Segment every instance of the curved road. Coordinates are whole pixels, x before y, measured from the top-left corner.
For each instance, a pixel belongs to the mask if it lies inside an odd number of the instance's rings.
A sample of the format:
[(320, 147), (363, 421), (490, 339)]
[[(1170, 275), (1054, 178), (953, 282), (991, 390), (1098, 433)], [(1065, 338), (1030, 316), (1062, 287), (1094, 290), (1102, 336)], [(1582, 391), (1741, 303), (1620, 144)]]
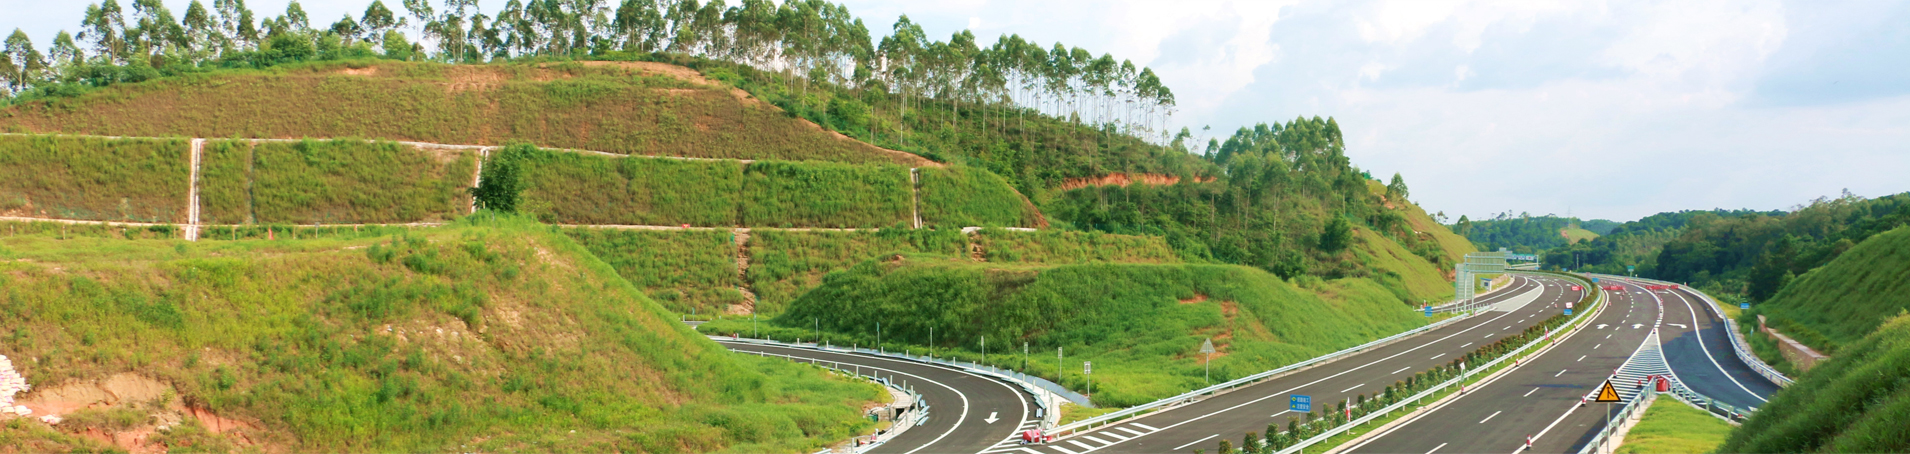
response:
[(937, 365), (852, 353), (765, 345), (711, 338), (735, 352), (764, 354), (847, 369), (860, 369), (861, 373), (890, 379), (895, 385), (905, 385), (917, 392), (928, 407), (928, 421), (905, 432), (870, 452), (890, 454), (975, 453), (1013, 444), (1010, 438), (1022, 429), (1034, 427), (1039, 420), (1032, 418), (1037, 406), (1023, 390), (997, 380)]
[(1565, 301), (1577, 301), (1581, 293), (1569, 290), (1569, 283), (1550, 276), (1516, 276), (1514, 286), (1481, 299), (1486, 302), (1500, 304), (1496, 309), (1402, 340), (1185, 405), (1038, 446), (1007, 446), (986, 452), (1013, 452), (1023, 454), (1084, 454), (1088, 452), (1133, 453), (1190, 452), (1197, 450), (1213, 452), (1220, 438), (1236, 442), (1245, 432), (1263, 432), (1271, 422), (1283, 425), (1294, 414), (1287, 412), (1287, 395), (1296, 394), (1312, 395), (1316, 410), (1357, 394), (1371, 394), (1421, 371), (1448, 362), (1502, 337), (1515, 334), (1561, 311)]
[(1742, 409), (1761, 407), (1781, 388), (1760, 375), (1736, 356), (1724, 324), (1730, 323), (1714, 312), (1705, 300), (1681, 286), (1676, 290), (1653, 291), (1664, 301), (1666, 326), (1661, 331), (1661, 341), (1667, 361), (1680, 382), (1702, 395)]

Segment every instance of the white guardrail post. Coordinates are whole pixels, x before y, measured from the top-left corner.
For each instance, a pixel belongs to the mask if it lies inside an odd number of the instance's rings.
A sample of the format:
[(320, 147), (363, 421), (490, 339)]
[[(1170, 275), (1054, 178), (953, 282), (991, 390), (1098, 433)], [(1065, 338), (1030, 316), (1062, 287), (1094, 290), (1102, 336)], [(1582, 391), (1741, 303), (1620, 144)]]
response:
[[(1293, 454), (1367, 423), (1410, 405), (1417, 404), (1425, 399), (1449, 388), (1463, 383), (1475, 376), (1486, 377), (1489, 373), (1465, 374), (1447, 381), (1381, 409), (1373, 411), (1359, 418), (1277, 451), (1277, 454)], [(1517, 358), (1528, 351), (1556, 338), (1561, 338), (1585, 325), (1595, 311), (1585, 310), (1577, 313), (1572, 319), (1549, 334), (1533, 340), (1516, 349), (1474, 369), (1475, 370), (1490, 370), (1508, 359)], [(1600, 307), (1607, 302), (1603, 292), (1587, 287), (1587, 291), (1594, 291), (1596, 296), (1592, 306)], [(1587, 280), (1584, 284), (1588, 285), (1592, 284)]]

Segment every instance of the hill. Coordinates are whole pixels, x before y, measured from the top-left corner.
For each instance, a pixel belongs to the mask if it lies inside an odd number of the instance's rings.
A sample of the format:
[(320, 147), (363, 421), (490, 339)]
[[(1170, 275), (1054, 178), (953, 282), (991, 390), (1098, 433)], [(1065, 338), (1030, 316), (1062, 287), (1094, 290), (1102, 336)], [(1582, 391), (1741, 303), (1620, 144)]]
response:
[[(221, 70), (112, 85), (76, 95), (22, 102), (0, 111), (0, 131), (118, 136), (248, 138), (359, 138), (451, 144), (499, 146), (522, 141), (544, 147), (586, 149), (618, 154), (746, 159), (821, 160), (918, 166), (932, 163), (915, 155), (886, 150), (830, 133), (807, 121), (787, 115), (733, 87), (678, 66), (644, 62), (506, 63), (479, 65), (361, 60), (277, 65), (263, 69)], [(300, 103), (255, 102), (262, 99), (300, 99)]]
[(1747, 318), (1760, 314), (1767, 315), (1767, 321), (1788, 335), (1832, 356), (1843, 346), (1853, 344), (1874, 331), (1888, 319), (1910, 309), (1910, 300), (1902, 296), (1910, 293), (1910, 227), (1899, 227), (1893, 230), (1873, 236), (1845, 251), (1832, 261), (1798, 276), (1768, 301), (1756, 305)]
[[(876, 323), (882, 323), (881, 340), (889, 349), (924, 352), (933, 347), (938, 355), (978, 360), (984, 336), (989, 347), (987, 362), (1040, 375), (1078, 390), (1087, 384), (1076, 372), (1081, 361), (1095, 362), (1093, 401), (1106, 405), (1125, 406), (1151, 401), (1203, 386), (1201, 343), (1210, 338), (1218, 348), (1211, 367), (1215, 383), (1288, 364), (1425, 324), (1427, 319), (1406, 309), (1387, 289), (1368, 279), (1304, 280), (1296, 286), (1255, 268), (1229, 265), (1098, 263), (1049, 265), (1032, 263), (976, 263), (961, 257), (896, 253), (827, 275), (820, 286), (796, 299), (781, 316), (758, 327), (776, 338), (814, 337), (811, 325), (818, 322), (830, 343), (873, 345)], [(728, 319), (699, 326), (706, 332), (751, 332), (748, 319)], [(1058, 378), (1052, 352), (1059, 347), (1065, 354), (1063, 373)], [(1023, 347), (1037, 353), (1024, 364)]]
[(1839, 351), (1837, 355), (1813, 368), (1793, 385), (1783, 389), (1740, 427), (1734, 430), (1717, 452), (1910, 452), (1910, 438), (1903, 435), (1910, 424), (1910, 385), (1910, 316), (1898, 315)]
[[(21, 400), (38, 415), (60, 414), (68, 420), (52, 429), (35, 424), (0, 425), (0, 439), (31, 452), (106, 449), (93, 435), (150, 433), (149, 442), (176, 450), (311, 451), (694, 451), (809, 452), (873, 427), (857, 410), (862, 404), (887, 397), (876, 386), (848, 381), (784, 361), (734, 356), (692, 332), (572, 240), (528, 221), (508, 219), (423, 229), (337, 227), (278, 233), (277, 240), (220, 240), (220, 231), (195, 244), (166, 238), (168, 229), (9, 223), (0, 242), (0, 314), (8, 323), (8, 340), (0, 348), (35, 388)], [(144, 451), (152, 445), (114, 447)]]

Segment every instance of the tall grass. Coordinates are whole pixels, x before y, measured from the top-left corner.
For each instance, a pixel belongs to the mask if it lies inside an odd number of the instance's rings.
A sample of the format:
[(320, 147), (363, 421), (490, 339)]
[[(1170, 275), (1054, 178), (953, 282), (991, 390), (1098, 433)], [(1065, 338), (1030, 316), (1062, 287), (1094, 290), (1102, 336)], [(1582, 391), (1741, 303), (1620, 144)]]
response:
[(289, 451), (686, 451), (809, 452), (872, 427), (857, 409), (883, 395), (879, 388), (821, 374), (810, 366), (736, 356), (695, 335), (573, 240), (523, 219), (486, 217), (451, 226), (374, 239), (201, 241), (58, 238), (43, 234), (0, 237), (0, 250), (21, 260), (0, 260), (0, 315), (8, 321), (0, 355), (37, 359), (22, 370), (34, 385), (93, 378), (131, 370), (173, 385), (184, 400), (223, 416), (258, 422), (270, 441)]
[(732, 161), (689, 161), (668, 159), (616, 158), (569, 152), (538, 150), (521, 157), (522, 210), (551, 223), (583, 224), (733, 226), (737, 224), (739, 194), (742, 187), (742, 164)]
[(911, 218), (913, 193), (906, 168), (890, 165), (856, 165), (821, 162), (756, 161), (744, 169), (742, 222), (748, 226), (783, 227), (870, 228), (909, 225)]
[(830, 272), (845, 269), (859, 262), (890, 253), (917, 253), (960, 254), (966, 240), (959, 232), (938, 230), (881, 229), (876, 231), (834, 232), (823, 231), (813, 232), (756, 230), (752, 232), (748, 247), (751, 263), (747, 275), (750, 287), (758, 297), (757, 313), (773, 315), (780, 313), (787, 303), (820, 284), (824, 275)]
[[(618, 65), (550, 64), (453, 65), (383, 61), (290, 65), (261, 70), (229, 70), (106, 87), (77, 97), (32, 102), (9, 109), (10, 116), (0, 116), (0, 130), (116, 135), (268, 138), (349, 137), (480, 145), (527, 142), (546, 147), (590, 149), (623, 154), (750, 159), (822, 160), (850, 162), (919, 163), (921, 158), (887, 151), (834, 135), (766, 104), (727, 89)], [(300, 102), (255, 102), (260, 99), (296, 99)], [(360, 66), (352, 76), (341, 72), (349, 66)]]
[(1910, 437), (1905, 434), (1906, 427), (1910, 427), (1910, 410), (1910, 316), (1898, 315), (1882, 324), (1877, 330), (1841, 349), (1837, 355), (1813, 368), (1793, 385), (1783, 389), (1740, 427), (1733, 431), (1716, 452), (1910, 452)]
[[(1143, 403), (1205, 384), (1199, 347), (1210, 338), (1222, 353), (1213, 357), (1213, 381), (1217, 382), (1288, 364), (1425, 324), (1424, 318), (1403, 310), (1389, 292), (1368, 281), (1356, 279), (1331, 282), (1333, 300), (1285, 283), (1271, 274), (1240, 266), (1208, 265), (1089, 264), (1054, 266), (984, 264), (947, 256), (901, 254), (867, 261), (825, 277), (821, 286), (801, 296), (768, 326), (768, 334), (781, 338), (816, 339), (813, 325), (819, 324), (825, 339), (836, 344), (872, 344), (878, 321), (886, 348), (921, 353), (932, 347), (939, 354), (978, 360), (984, 335), (990, 352), (985, 362), (1021, 369), (1024, 342), (1031, 353), (1025, 370), (1082, 390), (1086, 381), (1078, 374), (1083, 360), (1095, 362), (1095, 403), (1120, 406)], [(709, 332), (750, 332), (749, 321), (729, 319), (704, 325)], [(1058, 378), (1054, 353), (1059, 347), (1065, 355)]]
[(188, 143), (183, 139), (129, 140), (43, 136), (0, 136), (0, 213), (69, 219), (173, 223), (185, 221), (189, 176)]
[(475, 156), (468, 152), (443, 152), (443, 156), (402, 144), (341, 139), (257, 143), (252, 152), (251, 206), (256, 222), (325, 223), (391, 223), (445, 220), (468, 211), (470, 203), (468, 192), (475, 170)]
[(248, 141), (226, 140), (209, 140), (203, 145), (199, 184), (200, 196), (200, 222), (211, 224), (241, 224), (257, 222), (253, 216), (253, 145)]
[(719, 313), (730, 305), (743, 302), (743, 295), (735, 289), (743, 283), (737, 269), (733, 234), (728, 231), (660, 231), (582, 228), (566, 228), (563, 232), (616, 270), (618, 274), (633, 285), (642, 289), (655, 301), (674, 312), (711, 314)]
[(1099, 262), (1150, 263), (1179, 263), (1181, 259), (1162, 237), (1058, 230), (1044, 230), (1033, 232), (1012, 231), (999, 229), (983, 229), (976, 238), (985, 260), (992, 262), (1066, 264)]
[(943, 168), (925, 167), (919, 169), (921, 189), (921, 214), (925, 225), (957, 228), (973, 226), (996, 227), (1041, 227), (1040, 212), (1002, 177), (984, 169), (959, 166)]

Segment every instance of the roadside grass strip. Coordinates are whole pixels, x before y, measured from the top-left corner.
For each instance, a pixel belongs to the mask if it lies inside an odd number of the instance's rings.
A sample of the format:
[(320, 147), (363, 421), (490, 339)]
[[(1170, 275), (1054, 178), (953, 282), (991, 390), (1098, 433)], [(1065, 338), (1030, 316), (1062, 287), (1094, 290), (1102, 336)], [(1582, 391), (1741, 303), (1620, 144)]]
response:
[(1701, 410), (1673, 399), (1657, 399), (1641, 419), (1628, 433), (1623, 443), (1614, 451), (1621, 454), (1642, 453), (1703, 453), (1715, 451), (1728, 437), (1733, 426)]

